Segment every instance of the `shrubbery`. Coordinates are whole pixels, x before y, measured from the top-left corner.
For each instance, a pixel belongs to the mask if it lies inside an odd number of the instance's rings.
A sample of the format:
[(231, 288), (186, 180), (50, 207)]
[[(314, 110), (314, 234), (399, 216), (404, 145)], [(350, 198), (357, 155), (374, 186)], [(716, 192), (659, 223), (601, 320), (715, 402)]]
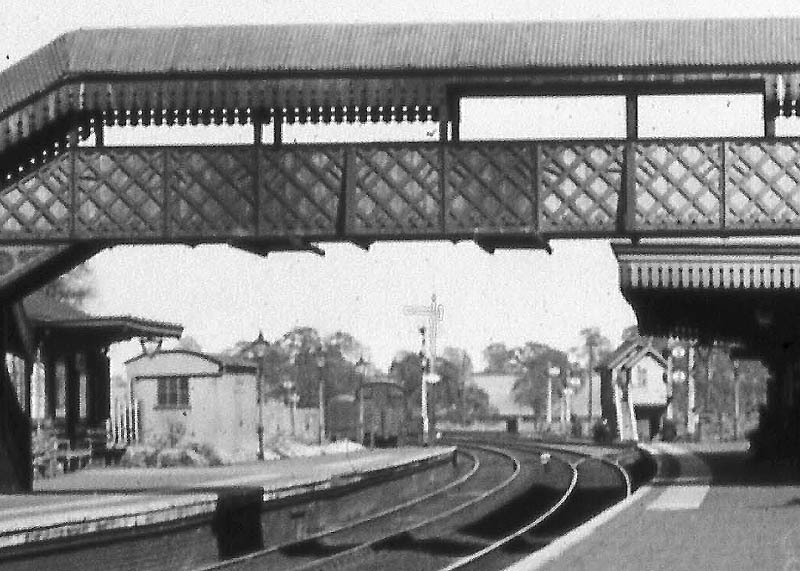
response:
[(676, 440), (677, 436), (677, 430), (676, 423), (669, 419), (664, 419), (662, 424), (661, 431), (661, 440), (665, 442), (672, 442)]
[(216, 466), (230, 463), (213, 447), (206, 444), (188, 443), (171, 447), (165, 446), (159, 440), (143, 445), (132, 445), (128, 447), (121, 461), (121, 465), (127, 467), (164, 467), (193, 466), (197, 467)]
[(595, 422), (592, 427), (592, 437), (594, 442), (600, 444), (606, 444), (612, 442), (613, 436), (607, 421), (603, 419)]

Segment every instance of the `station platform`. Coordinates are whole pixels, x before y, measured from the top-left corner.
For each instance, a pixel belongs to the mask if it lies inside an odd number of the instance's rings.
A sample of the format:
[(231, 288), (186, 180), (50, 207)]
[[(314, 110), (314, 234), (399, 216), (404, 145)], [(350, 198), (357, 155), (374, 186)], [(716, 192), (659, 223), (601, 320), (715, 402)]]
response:
[(452, 458), (454, 447), (389, 449), (300, 458), (209, 468), (92, 468), (36, 482), (34, 493), (0, 496), (0, 560), (5, 552), (33, 544), (60, 540), (79, 541), (81, 536), (107, 532), (119, 533), (177, 521), (214, 518), (221, 497), (227, 492), (245, 489), (249, 491), (261, 489), (264, 502), (324, 491), (364, 480), (375, 474), (401, 470), (409, 471)]
[(527, 571), (535, 569), (562, 570), (659, 570), (800, 569), (800, 472), (796, 467), (753, 461), (746, 452), (746, 443), (730, 444), (688, 445), (661, 444), (652, 446), (659, 459), (659, 476), (652, 484), (643, 488), (628, 500), (527, 558), (508, 568), (514, 571)]

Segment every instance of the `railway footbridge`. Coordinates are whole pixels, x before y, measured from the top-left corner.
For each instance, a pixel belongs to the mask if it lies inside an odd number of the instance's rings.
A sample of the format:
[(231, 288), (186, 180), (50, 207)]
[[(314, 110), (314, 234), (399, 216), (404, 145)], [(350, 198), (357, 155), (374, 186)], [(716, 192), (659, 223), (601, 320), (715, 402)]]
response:
[[(26, 345), (25, 317), (18, 300), (41, 284), (109, 245), (151, 243), (224, 243), (263, 255), (280, 249), (318, 252), (325, 242), (350, 242), (364, 248), (379, 240), (472, 240), (491, 253), (499, 248), (548, 248), (549, 239), (616, 238), (635, 245), (652, 239), (796, 236), (800, 231), (800, 146), (795, 138), (775, 137), (776, 117), (795, 115), (800, 95), (800, 20), (749, 20), (265, 26), (81, 30), (63, 35), (0, 74), (0, 348), (32, 357), (36, 349)], [(616, 96), (623, 111), (625, 130), (617, 139), (462, 141), (462, 101), (472, 98), (595, 96)], [(758, 95), (763, 132), (751, 137), (649, 139), (639, 135), (639, 99), (645, 95), (714, 94)], [(701, 337), (735, 339), (782, 371), (794, 368), (792, 317), (797, 314), (791, 293), (800, 274), (787, 265), (766, 289), (744, 279), (713, 282), (715, 291), (750, 291), (736, 300), (744, 316), (760, 315), (765, 304), (786, 318), (786, 327), (755, 338), (744, 320), (710, 318), (709, 310), (697, 311), (689, 328)], [(219, 146), (107, 146), (104, 133), (109, 127), (244, 124), (252, 128), (252, 144)], [(387, 129), (408, 122), (430, 122), (438, 140), (314, 145), (288, 144), (282, 134), (286, 124), (384, 123)], [(680, 315), (664, 309), (676, 303), (702, 305), (686, 286), (658, 293), (669, 280), (626, 273), (630, 262), (622, 260), (624, 290), (634, 304), (644, 332), (676, 333), (689, 327)], [(3, 489), (28, 488), (29, 454), (16, 435), (27, 430), (29, 404), (15, 400), (6, 372), (0, 371), (0, 456), (9, 470), (0, 470)], [(760, 261), (780, 251), (777, 246), (764, 246), (749, 253)], [(794, 383), (777, 374), (776, 391), (794, 395)], [(668, 241), (666, 249), (678, 257), (695, 253), (691, 246), (676, 250)]]

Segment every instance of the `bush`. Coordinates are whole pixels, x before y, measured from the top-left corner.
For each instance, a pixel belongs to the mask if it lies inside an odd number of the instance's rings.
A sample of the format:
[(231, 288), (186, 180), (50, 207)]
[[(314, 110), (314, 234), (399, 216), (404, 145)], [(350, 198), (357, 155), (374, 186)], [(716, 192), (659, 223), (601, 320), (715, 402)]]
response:
[(190, 465), (190, 461), (186, 450), (177, 448), (165, 448), (158, 453), (157, 462), (157, 467), (174, 467)]
[(592, 438), (595, 443), (604, 444), (612, 442), (612, 434), (607, 421), (604, 419), (596, 421), (592, 427)]
[(672, 442), (676, 440), (677, 436), (677, 428), (675, 422), (669, 419), (664, 419), (662, 424), (661, 431), (661, 437), (662, 441), (667, 442)]
[(224, 458), (215, 447), (207, 443), (192, 443), (188, 445), (188, 449), (203, 458), (208, 466), (218, 466), (230, 463), (229, 459)]
[(157, 465), (158, 449), (152, 446), (142, 445), (132, 445), (127, 447), (121, 461), (121, 465), (125, 467), (153, 467)]

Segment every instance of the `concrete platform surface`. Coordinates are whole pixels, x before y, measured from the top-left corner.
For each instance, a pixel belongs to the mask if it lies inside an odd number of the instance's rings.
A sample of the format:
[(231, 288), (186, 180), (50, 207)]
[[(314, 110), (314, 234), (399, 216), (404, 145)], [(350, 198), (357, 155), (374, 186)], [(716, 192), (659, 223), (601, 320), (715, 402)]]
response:
[(537, 553), (509, 568), (518, 571), (537, 569), (570, 570), (661, 570), (800, 569), (800, 472), (792, 466), (758, 463), (749, 458), (743, 444), (694, 445), (663, 445), (658, 445), (664, 476), (637, 494), (637, 498), (601, 525), (588, 525), (573, 532), (571, 540), (566, 536)]
[(264, 490), (264, 501), (328, 488), (355, 481), (377, 471), (404, 467), (451, 455), (453, 447), (409, 448), (411, 447), (301, 458), (208, 468), (91, 468), (50, 479), (37, 481), (33, 494), (0, 495), (0, 549), (40, 541), (63, 538), (105, 530), (130, 528), (213, 514), (220, 494), (225, 488), (260, 487)]

